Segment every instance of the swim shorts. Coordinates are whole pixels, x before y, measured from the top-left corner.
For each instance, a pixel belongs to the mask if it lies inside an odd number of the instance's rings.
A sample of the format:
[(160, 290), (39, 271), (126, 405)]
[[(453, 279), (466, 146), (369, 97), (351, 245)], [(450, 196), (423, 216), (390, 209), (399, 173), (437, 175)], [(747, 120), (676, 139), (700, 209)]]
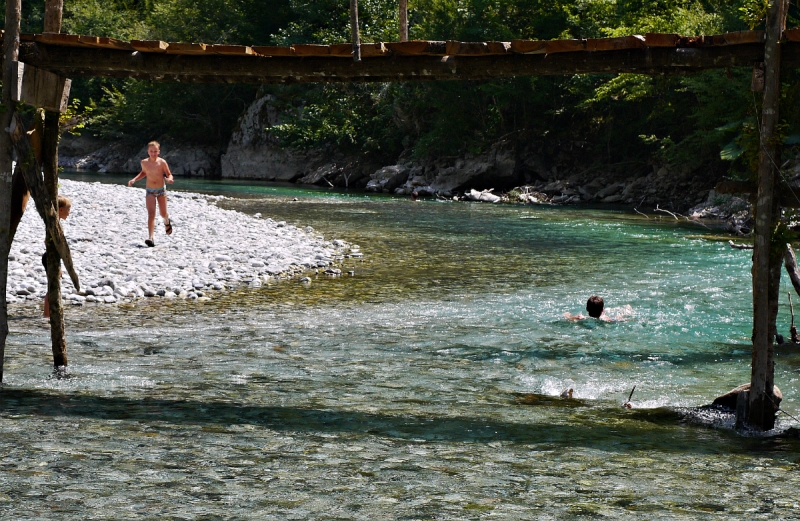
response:
[(157, 198), (166, 195), (166, 187), (164, 186), (165, 187), (155, 188), (146, 188), (146, 197), (148, 197), (152, 196)]

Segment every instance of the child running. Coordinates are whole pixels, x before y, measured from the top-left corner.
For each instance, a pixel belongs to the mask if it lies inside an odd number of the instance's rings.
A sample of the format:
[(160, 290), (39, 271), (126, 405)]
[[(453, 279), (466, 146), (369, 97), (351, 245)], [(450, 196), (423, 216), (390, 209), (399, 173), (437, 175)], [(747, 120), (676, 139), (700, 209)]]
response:
[(152, 141), (148, 143), (148, 158), (141, 161), (142, 171), (134, 178), (128, 182), (128, 186), (132, 186), (137, 181), (146, 177), (146, 205), (148, 213), (148, 227), (149, 237), (144, 243), (149, 247), (155, 247), (154, 234), (156, 201), (161, 215), (164, 220), (166, 234), (171, 235), (173, 228), (167, 210), (166, 183), (172, 184), (174, 180), (167, 163), (163, 158), (158, 157), (160, 152), (160, 144), (156, 141)]

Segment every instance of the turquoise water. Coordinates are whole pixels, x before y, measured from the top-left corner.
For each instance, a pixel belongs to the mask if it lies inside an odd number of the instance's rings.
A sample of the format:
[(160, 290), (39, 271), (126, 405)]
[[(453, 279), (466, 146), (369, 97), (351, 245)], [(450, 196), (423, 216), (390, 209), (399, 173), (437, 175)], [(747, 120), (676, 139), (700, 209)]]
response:
[[(691, 414), (691, 409), (750, 379), (750, 252), (731, 249), (703, 228), (680, 226), (673, 221), (602, 210), (433, 202), (262, 185), (179, 180), (179, 186), (229, 195), (220, 205), (313, 227), (329, 238), (341, 238), (360, 245), (366, 257), (344, 261), (354, 275), (335, 279), (317, 277), (309, 287), (293, 281), (230, 293), (206, 303), (146, 301), (131, 307), (68, 307), (71, 376), (53, 379), (47, 328), (33, 307), (13, 307), (0, 416), (0, 519), (576, 519), (606, 517), (633, 519), (770, 519), (795, 517), (800, 465), (797, 440), (747, 438), (730, 431), (725, 419)], [(568, 322), (561, 314), (579, 312), (589, 294), (603, 294), (609, 307), (633, 306), (633, 320), (618, 323)], [(776, 354), (776, 383), (784, 392), (783, 410), (800, 418), (797, 395), (800, 352)], [(798, 424), (786, 415), (779, 415), (779, 429)], [(778, 328), (788, 330), (789, 314), (782, 311)], [(635, 384), (631, 410), (621, 407)], [(565, 388), (574, 388), (573, 400), (558, 398)]]

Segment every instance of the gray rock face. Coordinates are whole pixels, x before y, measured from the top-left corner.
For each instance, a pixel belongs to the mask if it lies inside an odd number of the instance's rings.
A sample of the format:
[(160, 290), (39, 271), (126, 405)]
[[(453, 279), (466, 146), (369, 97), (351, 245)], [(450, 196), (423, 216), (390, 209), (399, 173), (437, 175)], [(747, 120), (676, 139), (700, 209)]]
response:
[(269, 138), (267, 129), (280, 123), (277, 111), (271, 106), (272, 96), (265, 96), (256, 100), (239, 119), (238, 128), (234, 130), (226, 152), (221, 158), (221, 174), (223, 178), (250, 178), (274, 181), (291, 182), (297, 180), (306, 174), (312, 161), (307, 153), (300, 153), (279, 148), (275, 142)]
[(492, 148), (487, 154), (468, 159), (458, 160), (453, 167), (440, 168), (429, 189), (430, 192), (447, 194), (457, 191), (463, 191), (472, 187), (482, 187), (486, 186), (497, 187), (512, 186), (516, 180), (516, 167), (515, 150), (511, 148), (503, 148), (501, 144)]
[[(163, 143), (161, 157), (167, 162), (174, 176), (213, 176), (218, 172), (220, 151), (213, 147), (189, 147), (171, 146), (171, 143)], [(128, 159), (124, 165), (122, 171), (133, 173), (138, 173), (141, 169), (140, 161), (147, 157), (147, 147), (143, 146), (136, 155)]]
[[(90, 136), (68, 136), (64, 135), (59, 144), (59, 166), (81, 170), (90, 170), (102, 172), (122, 172), (134, 174), (141, 170), (140, 161), (148, 157), (146, 144), (131, 145), (127, 143), (115, 142), (109, 143)], [(182, 146), (165, 139), (161, 144), (161, 157), (165, 159), (174, 175), (181, 176), (196, 176), (215, 175), (219, 170), (219, 150), (214, 147), (202, 146)]]
[(394, 165), (383, 167), (372, 174), (366, 188), (367, 191), (389, 193), (398, 188), (401, 184), (405, 183), (408, 178), (409, 169), (401, 165)]

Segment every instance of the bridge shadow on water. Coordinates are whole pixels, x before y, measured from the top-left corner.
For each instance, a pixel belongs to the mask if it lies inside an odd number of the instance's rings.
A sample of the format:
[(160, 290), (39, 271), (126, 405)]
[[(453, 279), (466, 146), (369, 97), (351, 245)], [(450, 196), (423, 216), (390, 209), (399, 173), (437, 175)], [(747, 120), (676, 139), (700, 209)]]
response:
[(535, 409), (547, 407), (548, 418), (563, 412), (562, 424), (538, 420), (514, 422), (482, 417), (376, 413), (340, 409), (235, 403), (231, 402), (96, 396), (89, 394), (60, 394), (35, 390), (1, 389), (0, 394), (0, 416), (19, 415), (31, 418), (81, 418), (97, 420), (118, 420), (175, 425), (255, 425), (275, 431), (313, 434), (369, 435), (401, 440), (423, 440), (432, 442), (485, 443), (500, 441), (536, 446), (536, 450), (551, 450), (585, 448), (616, 452), (653, 451), (678, 454), (714, 453), (793, 453), (800, 449), (800, 441), (785, 439), (743, 437), (728, 429), (712, 429), (694, 422), (686, 410), (666, 409), (626, 409), (619, 407), (604, 407), (576, 400), (563, 400), (549, 396), (525, 395), (509, 402), (508, 407)]

